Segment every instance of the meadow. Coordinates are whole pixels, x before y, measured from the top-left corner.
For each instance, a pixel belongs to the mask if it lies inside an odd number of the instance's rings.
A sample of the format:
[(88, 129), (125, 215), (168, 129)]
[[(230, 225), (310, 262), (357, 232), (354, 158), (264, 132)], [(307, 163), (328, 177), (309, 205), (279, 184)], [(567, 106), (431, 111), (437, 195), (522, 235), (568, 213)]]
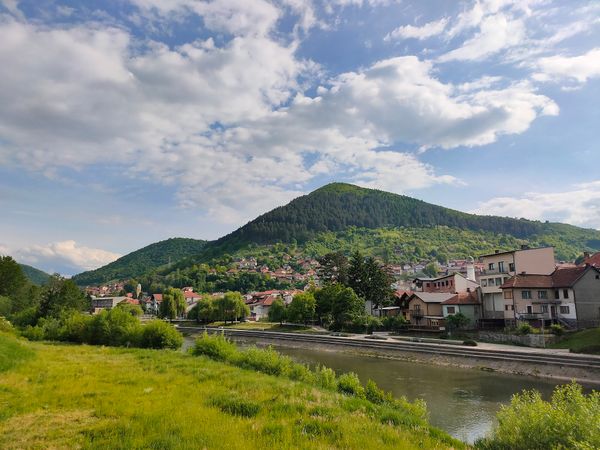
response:
[(400, 415), (388, 406), (376, 404), (369, 400), (319, 387), (315, 384), (262, 373), (211, 359), (206, 356), (195, 356), (172, 350), (132, 349), (56, 343), (31, 342), (0, 332), (0, 448), (115, 448), (120, 449), (147, 448), (221, 448), (234, 449), (257, 448), (358, 448), (363, 449), (389, 447), (402, 448), (463, 448), (463, 444), (429, 425), (422, 417)]

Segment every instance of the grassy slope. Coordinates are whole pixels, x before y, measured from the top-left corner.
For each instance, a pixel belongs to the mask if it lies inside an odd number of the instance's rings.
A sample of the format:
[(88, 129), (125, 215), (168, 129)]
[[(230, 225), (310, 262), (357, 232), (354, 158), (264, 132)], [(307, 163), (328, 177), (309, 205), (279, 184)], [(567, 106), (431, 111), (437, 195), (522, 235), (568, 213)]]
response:
[(600, 328), (589, 329), (581, 331), (571, 334), (559, 342), (552, 345), (553, 348), (567, 348), (574, 352), (580, 352), (584, 349), (584, 353), (600, 354)]
[[(51, 345), (38, 343), (23, 343), (26, 352), (35, 351), (34, 356), (0, 374), (0, 448), (91, 448), (306, 448), (448, 448), (451, 440), (441, 431), (439, 440), (407, 427), (390, 425), (375, 419), (376, 406), (365, 401), (317, 389), (308, 385), (237, 368), (205, 359), (170, 351), (137, 350), (82, 346)], [(210, 403), (217, 396), (240, 397), (260, 404), (260, 412), (254, 418), (243, 418), (225, 413)], [(14, 338), (0, 334), (0, 356), (15, 345)]]

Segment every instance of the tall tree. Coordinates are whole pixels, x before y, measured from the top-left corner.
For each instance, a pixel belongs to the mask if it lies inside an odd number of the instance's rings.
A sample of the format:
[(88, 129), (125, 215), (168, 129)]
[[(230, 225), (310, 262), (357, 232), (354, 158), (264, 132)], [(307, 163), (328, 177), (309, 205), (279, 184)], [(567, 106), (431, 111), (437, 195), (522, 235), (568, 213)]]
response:
[(318, 274), (323, 283), (328, 284), (340, 283), (344, 284), (348, 284), (348, 271), (349, 267), (347, 258), (342, 252), (331, 252), (318, 259), (320, 265), (318, 269)]
[(236, 321), (245, 317), (250, 314), (249, 307), (245, 304), (240, 292), (226, 292), (223, 298), (217, 300), (217, 307), (219, 318), (227, 322), (228, 320), (232, 321)]
[(360, 317), (365, 315), (364, 302), (361, 298), (356, 295), (352, 288), (346, 287), (338, 292), (333, 298), (331, 311), (333, 320), (333, 329), (342, 329), (358, 319)]
[(29, 283), (20, 266), (11, 256), (0, 256), (0, 296), (4, 296), (9, 297), (14, 300), (20, 298), (24, 295)]
[(173, 288), (169, 288), (164, 291), (163, 296), (163, 300), (160, 306), (159, 313), (161, 317), (170, 319), (174, 319), (183, 315), (185, 311), (186, 306), (185, 299), (181, 290)]
[(332, 312), (332, 307), (335, 297), (345, 288), (341, 283), (327, 285), (321, 289), (317, 289), (314, 293), (316, 304), (316, 314), (321, 324), (324, 325), (331, 323), (333, 321)]

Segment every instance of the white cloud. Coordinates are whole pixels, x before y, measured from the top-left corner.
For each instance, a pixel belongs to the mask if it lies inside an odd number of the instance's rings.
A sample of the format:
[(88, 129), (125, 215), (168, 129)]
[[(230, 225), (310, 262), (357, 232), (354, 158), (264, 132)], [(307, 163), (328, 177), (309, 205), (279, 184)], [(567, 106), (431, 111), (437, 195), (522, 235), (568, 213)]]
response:
[(44, 245), (34, 245), (18, 249), (14, 249), (11, 254), (14, 258), (20, 262), (32, 265), (36, 267), (51, 271), (58, 271), (62, 273), (65, 271), (69, 274), (76, 273), (81, 271), (90, 270), (103, 266), (119, 258), (121, 255), (100, 249), (92, 248), (79, 245), (73, 240), (67, 240), (65, 241), (55, 242)]
[(563, 222), (575, 225), (600, 229), (600, 181), (578, 184), (570, 190), (552, 193), (529, 192), (518, 198), (510, 197), (503, 197), (493, 198), (485, 202), (479, 203), (478, 208), (473, 212), (479, 214), (486, 214), (524, 218), (535, 220), (548, 220), (554, 222)]
[(405, 25), (395, 29), (384, 37), (384, 41), (388, 41), (398, 39), (404, 39), (413, 38), (421, 40), (441, 34), (444, 30), (448, 22), (448, 18), (442, 18), (440, 20), (429, 22), (421, 26)]
[(586, 83), (590, 78), (600, 77), (600, 48), (594, 48), (586, 53), (578, 56), (561, 56), (559, 55), (539, 58), (536, 62), (535, 65), (539, 71), (532, 76), (539, 81), (561, 80), (573, 80), (579, 83)]
[(401, 150), (403, 143), (424, 147), (478, 146), (493, 142), (501, 135), (523, 133), (539, 115), (558, 114), (557, 105), (525, 82), (492, 89), (491, 80), (466, 88), (437, 80), (432, 63), (411, 56), (385, 59), (366, 68), (324, 80), (317, 97), (307, 97), (299, 80), (312, 77), (319, 67), (297, 58), (294, 45), (287, 46), (261, 33), (235, 37), (219, 47), (211, 39), (193, 42), (172, 48), (151, 41), (142, 46), (122, 29), (78, 26), (54, 29), (3, 19), (0, 23), (0, 80), (0, 137), (0, 160), (52, 174), (64, 167), (80, 169), (95, 164), (109, 164), (156, 183), (174, 185), (180, 205), (222, 215), (231, 222), (273, 207), (302, 191), (302, 186), (327, 168), (333, 176), (403, 192), (442, 183), (457, 183), (453, 177), (437, 173), (414, 155)]
[(523, 21), (501, 13), (488, 16), (481, 20), (479, 32), (469, 39), (464, 42), (461, 47), (455, 49), (441, 56), (438, 60), (444, 62), (455, 60), (476, 60), (484, 58), (506, 48), (512, 47), (521, 43), (525, 37), (525, 26)]

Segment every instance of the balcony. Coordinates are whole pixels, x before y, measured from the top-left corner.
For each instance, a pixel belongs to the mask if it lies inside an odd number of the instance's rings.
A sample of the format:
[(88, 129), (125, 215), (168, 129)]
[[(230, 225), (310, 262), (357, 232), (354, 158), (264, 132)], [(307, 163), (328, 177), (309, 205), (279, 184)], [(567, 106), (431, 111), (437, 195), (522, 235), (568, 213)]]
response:
[(482, 275), (489, 275), (504, 274), (508, 274), (511, 272), (506, 268), (498, 269), (497, 267), (496, 269), (489, 270), (491, 269), (483, 269), (481, 272)]
[(419, 318), (423, 317), (424, 314), (422, 310), (418, 309), (408, 311), (410, 312), (410, 316), (414, 318)]

